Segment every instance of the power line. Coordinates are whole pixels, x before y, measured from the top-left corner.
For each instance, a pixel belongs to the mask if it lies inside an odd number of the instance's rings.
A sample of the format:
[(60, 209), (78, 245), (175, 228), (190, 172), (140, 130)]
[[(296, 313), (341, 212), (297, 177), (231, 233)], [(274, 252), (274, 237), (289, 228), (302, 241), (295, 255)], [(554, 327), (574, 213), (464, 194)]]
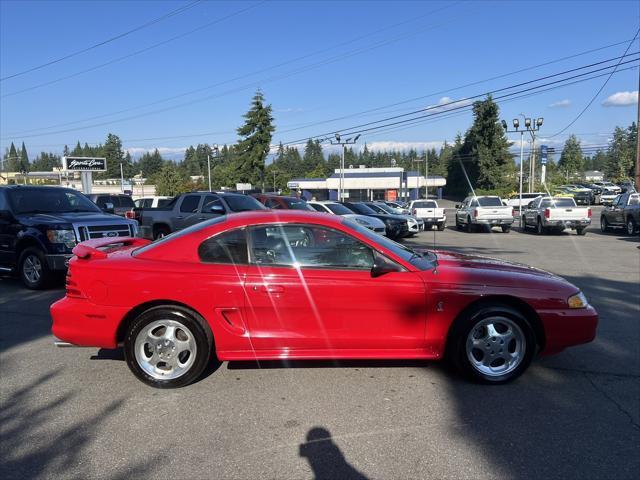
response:
[(166, 14), (147, 22), (132, 29), (100, 42), (55, 59), (46, 62), (16, 73), (0, 78), (0, 81), (2, 81), (20, 76), (46, 67), (55, 64), (105, 45), (148, 27), (167, 19), (180, 14), (192, 8), (203, 0), (196, 0), (186, 5), (178, 8)]
[[(579, 114), (568, 124), (562, 129), (556, 133), (547, 137), (548, 138), (552, 138), (564, 132), (576, 122), (586, 111), (600, 94), (608, 83), (612, 76), (616, 71), (622, 60), (622, 56), (614, 69), (609, 76), (608, 76), (603, 84)], [(624, 53), (625, 56), (636, 39), (640, 33), (640, 27), (636, 32), (633, 38), (629, 43)]]
[(243, 13), (258, 6), (267, 0), (262, 1), (239, 10), (215, 20), (207, 23), (183, 33), (120, 57), (111, 60), (101, 64), (49, 81), (2, 95), (0, 98), (10, 97), (56, 83), (84, 74), (141, 54), (199, 31)]

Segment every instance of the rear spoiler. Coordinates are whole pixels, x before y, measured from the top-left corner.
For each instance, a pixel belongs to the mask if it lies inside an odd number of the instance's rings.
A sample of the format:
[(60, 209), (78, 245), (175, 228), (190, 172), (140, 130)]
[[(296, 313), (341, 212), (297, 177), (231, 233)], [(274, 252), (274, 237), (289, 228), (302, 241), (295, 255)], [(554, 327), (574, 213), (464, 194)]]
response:
[(130, 246), (140, 247), (151, 243), (151, 241), (146, 239), (131, 237), (110, 237), (108, 238), (93, 239), (82, 242), (74, 247), (72, 251), (78, 258), (85, 259), (93, 258), (94, 259), (102, 259), (107, 257), (107, 253), (99, 248), (101, 248), (118, 245), (125, 247), (132, 247)]

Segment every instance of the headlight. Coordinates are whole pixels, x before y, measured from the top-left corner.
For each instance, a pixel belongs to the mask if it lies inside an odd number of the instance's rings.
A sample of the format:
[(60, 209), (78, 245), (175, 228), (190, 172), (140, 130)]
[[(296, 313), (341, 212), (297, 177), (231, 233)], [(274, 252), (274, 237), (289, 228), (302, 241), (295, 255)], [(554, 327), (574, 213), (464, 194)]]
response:
[(363, 225), (368, 225), (370, 224), (366, 221), (360, 218), (355, 218), (355, 221), (360, 224)]
[(69, 248), (73, 248), (76, 244), (76, 239), (74, 230), (47, 230), (46, 234), (49, 242), (54, 243), (63, 244)]
[(586, 308), (588, 305), (588, 301), (585, 295), (581, 292), (571, 296), (567, 300), (568, 307), (573, 309)]

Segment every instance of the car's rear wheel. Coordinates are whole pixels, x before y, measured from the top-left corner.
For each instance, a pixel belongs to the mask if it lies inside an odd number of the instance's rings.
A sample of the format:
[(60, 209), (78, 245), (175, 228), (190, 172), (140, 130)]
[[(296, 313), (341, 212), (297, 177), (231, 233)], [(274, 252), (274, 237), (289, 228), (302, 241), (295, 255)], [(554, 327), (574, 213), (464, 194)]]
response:
[(437, 226), (438, 231), (444, 231), (445, 229), (445, 222), (440, 222), (442, 223), (438, 223)]
[(601, 232), (605, 233), (609, 231), (609, 227), (608, 222), (605, 216), (602, 216), (600, 222), (600, 224)]
[(582, 236), (586, 235), (586, 228), (582, 227), (580, 227), (576, 229), (576, 231), (577, 235)]
[(18, 264), (18, 273), (21, 280), (26, 287), (35, 290), (45, 288), (51, 280), (52, 274), (48, 267), (45, 256), (39, 248), (33, 247), (25, 249), (20, 256)]
[(456, 217), (455, 223), (456, 229), (461, 231), (463, 228), (462, 224), (461, 224), (456, 216)]
[(503, 225), (501, 228), (503, 233), (509, 233), (511, 229), (511, 226), (509, 225)]
[(199, 378), (212, 358), (213, 346), (213, 337), (209, 327), (201, 317), (184, 308), (173, 306), (153, 308), (144, 312), (133, 321), (127, 331), (124, 343), (125, 358), (130, 369), (138, 379), (155, 388), (176, 388), (186, 386)]
[(523, 373), (528, 367), (532, 360), (536, 347), (535, 335), (526, 318), (518, 311), (506, 305), (494, 305), (475, 308), (458, 319), (452, 330), (452, 337), (450, 337), (450, 358), (462, 373), (476, 381), (491, 384), (499, 384), (509, 382)]
[(522, 215), (520, 225), (520, 227), (522, 231), (526, 231), (527, 229), (526, 219), (524, 215)]
[(162, 226), (155, 226), (154, 229), (153, 234), (154, 240), (165, 237), (171, 233), (168, 227)]
[(627, 220), (626, 225), (627, 234), (630, 235), (634, 235), (636, 231), (637, 228), (635, 220), (631, 217), (630, 216)]
[(471, 222), (471, 218), (469, 217), (467, 218), (466, 229), (467, 233), (473, 233), (474, 231), (474, 226)]
[(546, 229), (545, 228), (542, 224), (542, 222), (540, 218), (537, 219), (536, 228), (536, 233), (539, 235), (546, 233)]

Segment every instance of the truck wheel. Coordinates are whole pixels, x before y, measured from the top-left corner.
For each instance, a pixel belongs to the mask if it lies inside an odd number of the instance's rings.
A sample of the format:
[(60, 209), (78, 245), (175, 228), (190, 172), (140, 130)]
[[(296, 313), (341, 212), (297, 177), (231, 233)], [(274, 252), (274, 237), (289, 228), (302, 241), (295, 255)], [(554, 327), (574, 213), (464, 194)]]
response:
[(584, 227), (578, 227), (580, 228), (576, 228), (576, 231), (577, 235), (583, 236), (586, 235), (586, 228)]
[(501, 228), (503, 233), (509, 233), (511, 228), (511, 225), (503, 225)]
[(460, 231), (463, 229), (463, 228), (456, 215), (455, 223), (456, 229)]
[(45, 288), (49, 284), (51, 277), (51, 273), (49, 269), (43, 252), (39, 248), (31, 247), (26, 249), (21, 253), (18, 264), (18, 272), (21, 280), (27, 288), (36, 290)]
[(154, 240), (165, 237), (171, 233), (169, 229), (167, 227), (163, 226), (156, 226), (158, 227), (154, 227), (154, 229), (153, 236)]
[(467, 233), (473, 233), (475, 229), (474, 228), (473, 224), (471, 223), (471, 219), (469, 216), (467, 219), (466, 229)]
[(546, 229), (543, 226), (540, 218), (537, 219), (536, 229), (536, 233), (539, 235), (546, 233)]
[(438, 223), (437, 226), (438, 231), (444, 231), (445, 229), (445, 222), (440, 222), (442, 223)]
[(635, 234), (637, 226), (635, 221), (633, 217), (629, 217), (626, 224), (627, 234), (631, 236)]
[(600, 223), (601, 232), (605, 233), (609, 231), (609, 227), (608, 222), (605, 216), (601, 216)]
[(527, 228), (526, 219), (524, 215), (523, 215), (520, 222), (520, 227), (523, 232), (527, 230)]

